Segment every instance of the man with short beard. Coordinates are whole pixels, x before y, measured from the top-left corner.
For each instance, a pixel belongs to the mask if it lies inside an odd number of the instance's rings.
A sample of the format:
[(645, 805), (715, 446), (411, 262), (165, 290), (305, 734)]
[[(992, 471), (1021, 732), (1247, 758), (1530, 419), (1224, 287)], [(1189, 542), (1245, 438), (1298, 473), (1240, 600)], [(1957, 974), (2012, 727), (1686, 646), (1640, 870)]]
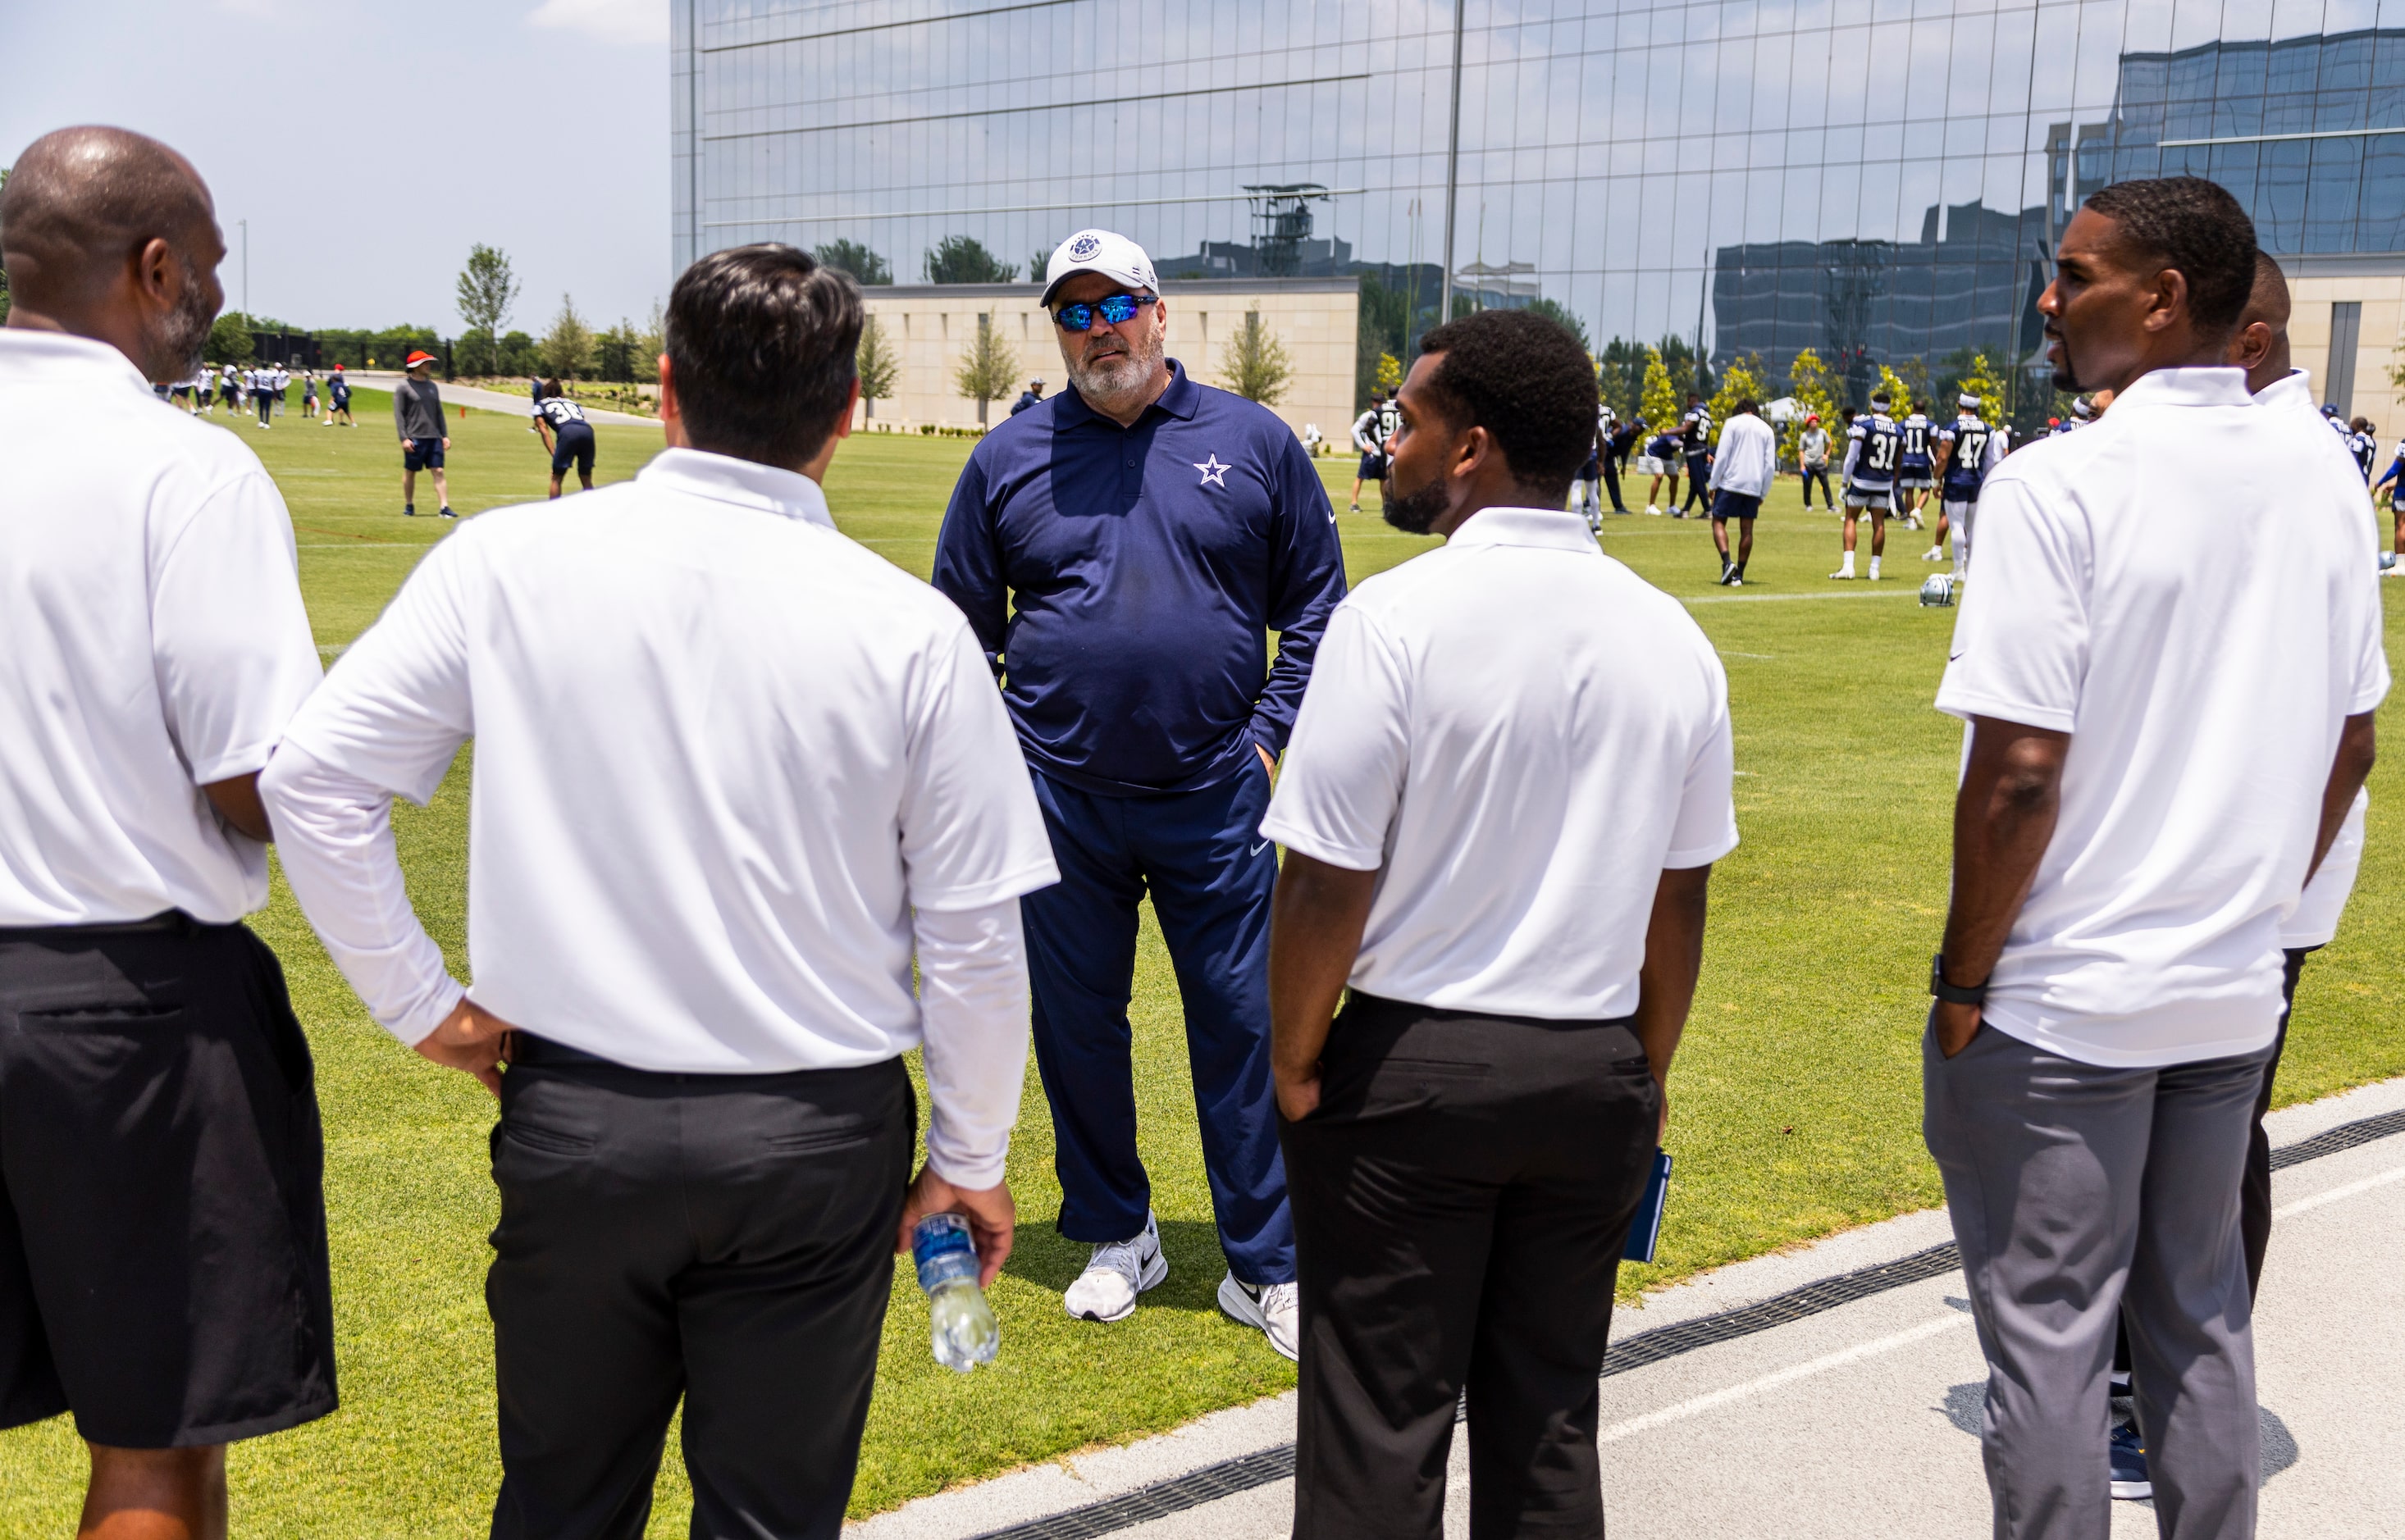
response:
[(337, 1405), (318, 1124), (309, 1053), (274, 957), (240, 921), (268, 902), (267, 820), (257, 773), (319, 676), (286, 507), (255, 455), (235, 437), (157, 406), (147, 384), (190, 374), (223, 296), (215, 271), (226, 252), (208, 192), (191, 165), (162, 144), (121, 130), (81, 126), (48, 134), (23, 152), (0, 196), (0, 249), (15, 301), (0, 343), (0, 1427), (71, 1413), (91, 1453), (84, 1533), (221, 1538), (227, 1531), (224, 1445), (323, 1417)]
[[(963, 609), (1000, 674), (1062, 879), (1024, 901), (1035, 1046), (1055, 1127), (1062, 1236), (1093, 1245), (1089, 1266), (1063, 1296), (1073, 1317), (1115, 1323), (1168, 1275), (1136, 1136), (1129, 1005), (1141, 901), (1148, 891), (1180, 983), (1202, 1146), (1228, 1274), (1217, 1291), (1221, 1308), (1295, 1356), (1293, 1240), (1268, 1057), (1267, 921), (1278, 861), (1258, 828), (1329, 611), (1344, 592), (1342, 554), (1328, 496), (1295, 434), (1264, 407), (1197, 383), (1165, 355), (1166, 308), (1146, 253), (1126, 237), (1091, 229), (1075, 233), (1051, 257), (1042, 303), (1052, 313), (1070, 382), (1063, 393), (999, 425), (974, 451), (953, 496), (938, 541), (933, 581)], [(1273, 666), (1265, 640), (1281, 633)]]

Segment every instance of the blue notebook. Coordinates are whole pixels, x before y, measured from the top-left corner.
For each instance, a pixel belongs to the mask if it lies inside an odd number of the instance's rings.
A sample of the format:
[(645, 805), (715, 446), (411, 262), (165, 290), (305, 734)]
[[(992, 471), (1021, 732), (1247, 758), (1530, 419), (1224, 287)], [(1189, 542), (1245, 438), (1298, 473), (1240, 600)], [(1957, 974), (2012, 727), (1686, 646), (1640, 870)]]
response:
[(1657, 1150), (1646, 1189), (1633, 1220), (1624, 1250), (1624, 1260), (1645, 1263), (1653, 1262), (1663, 1219), (1672, 1159), (1666, 1152)]

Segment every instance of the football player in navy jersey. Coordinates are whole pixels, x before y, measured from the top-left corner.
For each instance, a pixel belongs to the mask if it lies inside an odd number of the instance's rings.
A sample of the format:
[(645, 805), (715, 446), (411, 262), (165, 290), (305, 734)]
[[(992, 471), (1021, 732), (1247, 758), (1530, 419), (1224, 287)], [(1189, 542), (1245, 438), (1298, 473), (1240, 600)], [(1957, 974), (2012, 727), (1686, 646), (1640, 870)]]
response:
[(1666, 431), (1645, 440), (1639, 469), (1650, 472), (1653, 478), (1649, 487), (1647, 514), (1658, 516), (1666, 511), (1657, 501), (1657, 496), (1667, 477), (1669, 492), (1668, 501), (1671, 516), (1683, 518), (1684, 514), (1678, 507), (1679, 482), (1681, 473), (1680, 440), (1677, 434)]
[(1910, 413), (1897, 423), (1900, 444), (1895, 512), (1906, 528), (1917, 529), (1923, 527), (1919, 510), (1935, 485), (1933, 470), (1934, 425), (1927, 414), (1929, 403), (1925, 400), (1913, 400)]
[(2358, 415), (2349, 425), (2347, 442), (2349, 450), (2355, 458), (2367, 483), (2370, 482), (2377, 451), (2376, 427), (2368, 418)]
[(554, 499), (561, 497), (565, 474), (573, 465), (583, 489), (588, 491), (594, 488), (593, 472), (597, 449), (596, 436), (581, 406), (566, 395), (556, 378), (543, 383), (544, 392), (536, 401), (532, 421), (552, 461), (548, 497)]
[(1934, 468), (1941, 492), (1933, 546), (1922, 560), (1938, 561), (1946, 558), (1949, 529), (1953, 539), (1953, 572), (1959, 580), (1967, 570), (1972, 518), (1984, 478), (2005, 453), (2005, 429), (1989, 427), (1978, 414), (1980, 398), (1966, 392), (1960, 396), (1958, 419), (1936, 431)]
[[(1713, 420), (1699, 396), (1690, 392), (1679, 431), (1679, 451), (1686, 466), (1690, 488), (1687, 502), (1680, 504), (1674, 516), (1684, 517), (1688, 505), (1698, 505), (1708, 513), (1711, 501), (1709, 486), (1712, 452)], [(1671, 495), (1674, 502), (1679, 498), (1674, 480)]]
[(2405, 576), (2405, 440), (2400, 440), (2390, 466), (2373, 484), (2374, 497), (2384, 487), (2389, 490), (2394, 524), (2392, 538), (2392, 553), (2396, 553), (2392, 565), (2383, 570), (2383, 577)]
[(1887, 517), (1893, 505), (1893, 495), (1900, 461), (1901, 439), (1896, 423), (1889, 416), (1890, 398), (1882, 391), (1872, 395), (1869, 413), (1855, 418), (1848, 430), (1847, 451), (1841, 472), (1844, 513), (1842, 536), (1843, 554), (1840, 568), (1830, 575), (1834, 581), (1854, 580), (1858, 519), (1866, 509), (1872, 521), (1872, 540), (1867, 579), (1879, 581)]

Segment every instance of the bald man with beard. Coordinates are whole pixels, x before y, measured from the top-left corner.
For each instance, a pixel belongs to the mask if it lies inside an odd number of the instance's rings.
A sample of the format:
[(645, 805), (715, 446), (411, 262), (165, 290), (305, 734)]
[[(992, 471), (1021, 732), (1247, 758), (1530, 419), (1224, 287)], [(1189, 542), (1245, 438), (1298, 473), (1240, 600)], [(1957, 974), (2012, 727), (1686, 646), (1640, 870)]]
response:
[(197, 1540), (227, 1534), (224, 1445), (322, 1417), (336, 1406), (318, 1115), (310, 1057), (275, 959), (241, 920), (266, 904), (269, 825), (256, 784), (276, 739), (320, 677), (285, 505), (253, 453), (232, 435), (163, 404), (150, 385), (189, 377), (224, 295), (215, 273), (226, 252), (207, 189), (191, 165), (162, 144), (119, 129), (80, 126), (45, 135), (22, 153), (0, 196), (0, 253), (14, 301), (0, 340), (0, 1428), (71, 1412), (91, 1455), (79, 1533), (114, 1540)]

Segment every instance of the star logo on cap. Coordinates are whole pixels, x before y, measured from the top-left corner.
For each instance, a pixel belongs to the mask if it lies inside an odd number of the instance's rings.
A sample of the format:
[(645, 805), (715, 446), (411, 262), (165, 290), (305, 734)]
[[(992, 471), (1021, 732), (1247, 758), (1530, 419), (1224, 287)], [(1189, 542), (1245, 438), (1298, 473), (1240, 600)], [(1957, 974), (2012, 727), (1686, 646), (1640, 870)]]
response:
[(1204, 462), (1194, 463), (1194, 468), (1202, 473), (1202, 482), (1198, 484), (1225, 486), (1224, 476), (1234, 467), (1219, 463), (1213, 452)]
[(1100, 241), (1093, 235), (1082, 236), (1071, 245), (1070, 254), (1073, 259), (1082, 260), (1093, 256), (1100, 246)]

